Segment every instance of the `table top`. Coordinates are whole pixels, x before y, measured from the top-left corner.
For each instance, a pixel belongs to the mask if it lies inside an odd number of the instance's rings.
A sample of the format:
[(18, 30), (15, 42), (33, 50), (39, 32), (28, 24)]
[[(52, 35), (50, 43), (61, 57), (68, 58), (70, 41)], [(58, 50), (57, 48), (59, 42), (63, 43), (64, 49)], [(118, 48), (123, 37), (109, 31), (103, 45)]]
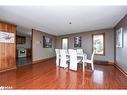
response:
[[(86, 53), (80, 54), (82, 53), (77, 53), (77, 56), (87, 56), (87, 54)], [(66, 55), (70, 55), (68, 52)]]

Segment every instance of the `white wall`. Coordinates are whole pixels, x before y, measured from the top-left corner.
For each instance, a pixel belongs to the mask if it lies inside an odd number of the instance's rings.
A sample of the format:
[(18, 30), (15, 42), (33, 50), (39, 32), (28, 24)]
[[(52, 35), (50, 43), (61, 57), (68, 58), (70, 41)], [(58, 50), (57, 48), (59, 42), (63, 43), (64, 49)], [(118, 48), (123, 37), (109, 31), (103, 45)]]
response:
[(116, 30), (122, 27), (123, 29), (122, 28), (123, 32), (123, 48), (116, 48), (116, 57), (115, 61), (117, 61), (115, 63), (119, 66), (127, 73), (127, 14), (118, 24), (115, 28), (115, 30)]
[[(55, 47), (55, 36), (53, 36), (49, 34), (45, 33), (41, 31), (33, 30), (33, 61), (36, 61), (51, 57), (54, 57), (55, 55), (55, 49), (54, 51)], [(51, 37), (53, 41), (52, 42), (52, 48), (43, 48), (43, 36), (45, 35)]]
[(95, 33), (105, 33), (105, 56), (95, 55), (95, 58), (93, 59), (98, 60), (105, 61), (114, 62), (114, 30), (112, 29), (104, 29), (102, 30), (87, 32), (85, 32), (73, 34), (64, 35), (64, 36), (57, 37), (56, 44), (56, 48), (61, 48), (61, 38), (66, 37), (70, 38), (69, 39), (69, 48), (74, 48), (74, 37), (77, 36), (81, 36), (82, 38), (82, 45), (81, 49), (82, 47), (87, 54), (89, 59), (91, 57), (92, 49), (92, 34)]

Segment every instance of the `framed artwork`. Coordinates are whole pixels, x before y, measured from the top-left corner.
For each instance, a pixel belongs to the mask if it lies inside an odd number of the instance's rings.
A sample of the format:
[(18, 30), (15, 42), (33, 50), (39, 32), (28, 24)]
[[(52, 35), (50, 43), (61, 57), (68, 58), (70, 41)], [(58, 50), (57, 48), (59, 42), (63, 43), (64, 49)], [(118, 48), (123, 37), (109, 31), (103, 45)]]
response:
[(116, 47), (121, 48), (123, 47), (123, 37), (122, 28), (121, 28), (117, 30), (116, 33)]
[(95, 49), (95, 54), (100, 55), (105, 55), (105, 33), (99, 33), (97, 34), (92, 34), (92, 45), (94, 51)]
[(81, 47), (81, 42), (82, 44), (81, 40), (82, 42), (81, 36), (76, 36), (78, 37), (74, 37), (74, 47)]
[(45, 36), (43, 36), (43, 48), (52, 48), (52, 38)]
[(14, 33), (4, 32), (0, 31), (0, 43), (14, 43), (15, 41), (14, 40), (15, 36)]

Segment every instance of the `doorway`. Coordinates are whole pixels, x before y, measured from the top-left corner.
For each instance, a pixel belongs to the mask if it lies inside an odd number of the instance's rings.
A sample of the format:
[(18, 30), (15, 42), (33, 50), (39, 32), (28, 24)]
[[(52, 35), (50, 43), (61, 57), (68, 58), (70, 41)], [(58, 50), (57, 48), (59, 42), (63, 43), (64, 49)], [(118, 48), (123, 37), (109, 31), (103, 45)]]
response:
[(29, 29), (23, 27), (17, 26), (17, 27), (16, 31), (17, 29), (16, 36), (16, 63), (17, 67), (20, 67), (26, 65), (32, 64), (32, 31), (33, 30)]
[(62, 43), (62, 49), (68, 49), (68, 38), (62, 38), (61, 45)]

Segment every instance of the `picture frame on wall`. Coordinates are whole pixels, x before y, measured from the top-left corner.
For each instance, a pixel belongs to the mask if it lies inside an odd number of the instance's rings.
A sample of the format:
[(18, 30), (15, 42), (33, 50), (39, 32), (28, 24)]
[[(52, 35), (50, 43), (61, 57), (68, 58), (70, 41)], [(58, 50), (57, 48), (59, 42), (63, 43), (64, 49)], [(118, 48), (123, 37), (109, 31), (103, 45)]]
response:
[(116, 31), (116, 47), (119, 48), (123, 48), (123, 34), (122, 30), (124, 29), (120, 28)]
[(82, 39), (81, 36), (76, 36), (78, 37), (74, 37), (74, 47), (79, 47), (80, 48), (82, 43)]
[(43, 48), (52, 48), (52, 38), (45, 36), (43, 36)]
[(15, 34), (13, 33), (6, 32), (0, 31), (0, 43), (15, 43), (15, 39), (14, 41), (15, 37)]

